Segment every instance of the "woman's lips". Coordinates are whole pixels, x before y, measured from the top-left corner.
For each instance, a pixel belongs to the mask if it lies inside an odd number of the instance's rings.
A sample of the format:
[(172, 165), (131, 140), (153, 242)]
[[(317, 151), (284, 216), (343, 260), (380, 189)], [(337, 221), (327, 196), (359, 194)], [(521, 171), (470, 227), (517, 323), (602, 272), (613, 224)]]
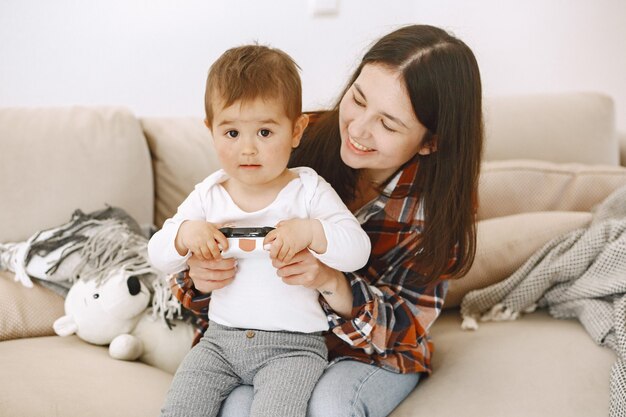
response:
[(363, 145), (359, 143), (353, 139), (348, 135), (348, 139), (347, 142), (352, 150), (353, 150), (358, 153), (363, 153), (361, 154), (372, 152), (376, 150)]

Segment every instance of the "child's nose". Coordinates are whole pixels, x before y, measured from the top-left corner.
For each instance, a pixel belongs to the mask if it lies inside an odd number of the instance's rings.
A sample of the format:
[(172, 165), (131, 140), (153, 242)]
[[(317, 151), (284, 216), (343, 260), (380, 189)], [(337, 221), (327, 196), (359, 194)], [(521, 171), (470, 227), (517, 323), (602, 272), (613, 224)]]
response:
[(245, 138), (242, 142), (242, 154), (247, 155), (253, 155), (257, 153), (258, 151), (256, 144), (256, 139), (254, 138)]

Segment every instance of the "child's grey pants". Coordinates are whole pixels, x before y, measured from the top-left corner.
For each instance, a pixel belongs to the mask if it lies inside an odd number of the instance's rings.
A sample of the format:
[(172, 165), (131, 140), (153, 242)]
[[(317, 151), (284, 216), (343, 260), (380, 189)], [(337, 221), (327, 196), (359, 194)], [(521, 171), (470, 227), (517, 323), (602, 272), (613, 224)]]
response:
[(189, 417), (193, 416), (212, 417), (217, 415), (223, 401), (236, 386), (243, 384), (254, 386), (254, 397), (250, 417), (305, 417), (309, 398), (317, 382), (327, 365), (327, 350), (324, 337), (319, 333), (315, 334), (235, 329), (211, 322), (203, 338), (187, 355), (177, 370), (169, 390), (161, 415), (169, 417)]

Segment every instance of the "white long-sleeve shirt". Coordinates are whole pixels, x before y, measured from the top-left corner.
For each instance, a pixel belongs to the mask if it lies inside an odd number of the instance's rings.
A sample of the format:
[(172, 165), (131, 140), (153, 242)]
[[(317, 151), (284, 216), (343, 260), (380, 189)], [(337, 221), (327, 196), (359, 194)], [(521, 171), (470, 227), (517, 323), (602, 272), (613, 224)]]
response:
[[(177, 213), (165, 222), (162, 228), (150, 240), (148, 247), (149, 255), (153, 265), (169, 275), (187, 268), (186, 262), (190, 254), (182, 256), (176, 251), (174, 242), (180, 226), (184, 220), (202, 220), (219, 224), (232, 224), (238, 227), (251, 227), (274, 226), (280, 221), (296, 218), (318, 219), (322, 224), (327, 242), (327, 250), (324, 254), (311, 253), (327, 265), (335, 269), (346, 272), (358, 270), (365, 265), (369, 257), (371, 244), (367, 235), (330, 185), (311, 168), (301, 167), (292, 169), (298, 176), (284, 187), (273, 202), (264, 208), (254, 212), (246, 212), (240, 209), (221, 185), (229, 176), (222, 170), (217, 171), (202, 181), (179, 207)], [(282, 330), (304, 332), (322, 331), (328, 328), (327, 318), (318, 301), (319, 293), (315, 290), (297, 285), (287, 285), (278, 277), (269, 257), (269, 252), (265, 252), (262, 256), (238, 259), (238, 270), (232, 283), (221, 289), (212, 291), (209, 307), (209, 319), (226, 326), (267, 330)]]

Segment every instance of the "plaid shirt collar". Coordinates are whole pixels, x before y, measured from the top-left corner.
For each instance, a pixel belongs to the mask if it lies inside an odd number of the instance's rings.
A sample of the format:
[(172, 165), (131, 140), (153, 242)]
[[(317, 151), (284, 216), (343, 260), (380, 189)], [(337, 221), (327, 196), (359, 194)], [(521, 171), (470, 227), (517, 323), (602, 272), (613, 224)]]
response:
[(370, 218), (378, 213), (385, 208), (391, 198), (401, 198), (405, 196), (407, 192), (413, 188), (416, 180), (416, 176), (418, 169), (418, 164), (414, 163), (409, 165), (404, 169), (396, 174), (387, 184), (381, 194), (356, 211), (355, 216), (362, 225), (367, 222)]

